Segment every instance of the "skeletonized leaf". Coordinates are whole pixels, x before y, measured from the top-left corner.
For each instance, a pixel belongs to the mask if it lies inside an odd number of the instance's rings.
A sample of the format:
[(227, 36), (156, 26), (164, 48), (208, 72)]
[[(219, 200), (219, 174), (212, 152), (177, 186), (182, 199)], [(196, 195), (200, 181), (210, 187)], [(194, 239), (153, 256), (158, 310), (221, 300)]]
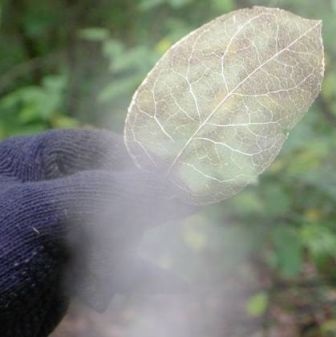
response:
[(125, 142), (131, 157), (140, 168), (149, 169), (163, 166), (168, 178), (183, 190), (194, 203), (208, 203), (223, 200), (237, 193), (268, 167), (280, 151), (288, 133), (302, 117), (319, 93), (324, 70), (323, 46), (321, 36), (321, 22), (305, 19), (283, 10), (263, 7), (235, 11), (214, 20), (194, 31), (178, 42), (162, 57), (137, 90), (130, 105), (125, 127)]

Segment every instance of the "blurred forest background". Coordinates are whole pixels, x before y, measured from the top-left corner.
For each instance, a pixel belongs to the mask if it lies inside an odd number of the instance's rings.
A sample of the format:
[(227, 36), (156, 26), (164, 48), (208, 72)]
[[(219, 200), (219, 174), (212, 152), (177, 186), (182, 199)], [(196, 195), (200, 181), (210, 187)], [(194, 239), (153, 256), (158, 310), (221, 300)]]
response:
[(54, 335), (61, 337), (89, 336), (106, 337), (179, 337), (308, 336), (336, 336), (336, 122), (336, 0), (282, 0), (277, 1), (229, 0), (7, 0), (0, 2), (0, 139), (16, 134), (34, 133), (53, 128), (65, 128), (96, 124), (120, 133), (133, 92), (156, 61), (175, 41), (203, 23), (229, 11), (254, 5), (263, 5), (287, 9), (301, 16), (323, 20), (323, 33), (326, 55), (326, 70), (322, 93), (303, 120), (293, 131), (279, 157), (256, 185), (249, 187), (233, 199), (211, 207), (175, 226), (166, 226), (150, 233), (143, 244), (143, 253), (157, 258), (157, 263), (173, 269), (203, 285), (211, 285), (208, 290), (196, 297), (188, 296), (144, 298), (121, 296), (114, 300), (108, 312), (101, 316), (77, 304)]

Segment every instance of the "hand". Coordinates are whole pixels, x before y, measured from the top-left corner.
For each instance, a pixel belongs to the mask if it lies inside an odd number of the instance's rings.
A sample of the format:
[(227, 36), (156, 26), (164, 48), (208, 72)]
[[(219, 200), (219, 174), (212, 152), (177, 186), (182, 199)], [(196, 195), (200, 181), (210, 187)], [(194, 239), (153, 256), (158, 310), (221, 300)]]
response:
[(0, 336), (5, 337), (46, 337), (64, 316), (71, 296), (78, 295), (98, 310), (104, 310), (114, 293), (145, 291), (168, 291), (184, 285), (170, 274), (138, 259), (135, 253), (136, 244), (146, 228), (190, 214), (194, 209), (175, 198), (176, 190), (159, 174), (143, 172), (133, 166), (119, 136), (104, 131), (86, 130), (58, 130), (31, 137), (15, 137), (0, 143)]

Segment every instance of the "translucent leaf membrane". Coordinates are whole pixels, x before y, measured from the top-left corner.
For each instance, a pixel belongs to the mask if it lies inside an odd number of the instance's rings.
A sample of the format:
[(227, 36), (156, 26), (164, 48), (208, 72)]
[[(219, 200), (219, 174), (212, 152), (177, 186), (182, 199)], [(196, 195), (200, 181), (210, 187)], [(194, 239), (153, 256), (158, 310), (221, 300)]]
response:
[(143, 169), (163, 168), (165, 175), (185, 193), (186, 198), (195, 203), (212, 203), (231, 197), (257, 178), (272, 162), (279, 152), (290, 131), (303, 116), (319, 93), (324, 70), (323, 44), (321, 37), (321, 21), (309, 20), (280, 9), (260, 7), (235, 11), (214, 20), (194, 31), (178, 42), (165, 53), (137, 90), (130, 105), (125, 127), (125, 141), (129, 152), (136, 164)]

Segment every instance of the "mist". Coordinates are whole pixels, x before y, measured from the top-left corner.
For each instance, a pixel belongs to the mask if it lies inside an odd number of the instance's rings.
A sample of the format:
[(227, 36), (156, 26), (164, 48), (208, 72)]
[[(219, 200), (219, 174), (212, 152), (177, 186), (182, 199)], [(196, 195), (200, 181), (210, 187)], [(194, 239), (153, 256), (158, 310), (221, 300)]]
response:
[[(151, 174), (127, 169), (118, 171), (115, 176), (119, 180), (118, 191), (127, 191), (131, 196), (115, 195), (115, 191), (110, 190), (111, 182), (107, 182), (104, 190), (99, 192), (111, 197), (104, 199), (96, 215), (85, 215), (83, 219), (76, 219), (76, 223), (71, 225), (82, 229), (69, 234), (69, 243), (75, 253), (75, 257), (69, 268), (65, 287), (71, 294), (75, 294), (72, 305), (66, 318), (52, 336), (75, 337), (164, 337), (169, 336), (180, 337), (199, 336), (224, 337), (236, 334), (243, 335), (260, 327), (261, 322), (246, 311), (246, 303), (258, 286), (255, 275), (248, 264), (250, 252), (250, 241), (247, 230), (225, 215), (225, 205), (198, 207), (186, 204), (172, 196), (164, 183), (165, 188), (159, 188), (156, 181), (153, 186)], [(151, 219), (147, 224), (143, 219)], [(130, 180), (130, 173), (135, 180)]]

